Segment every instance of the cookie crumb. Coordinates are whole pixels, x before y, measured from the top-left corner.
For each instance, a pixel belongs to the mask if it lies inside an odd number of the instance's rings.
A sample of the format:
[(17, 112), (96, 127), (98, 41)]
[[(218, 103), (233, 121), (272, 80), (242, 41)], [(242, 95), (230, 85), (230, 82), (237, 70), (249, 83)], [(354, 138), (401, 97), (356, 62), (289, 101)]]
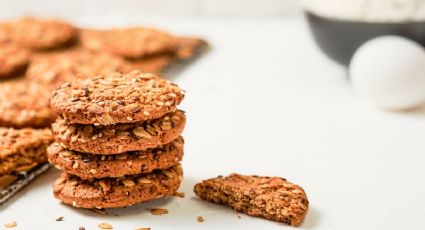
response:
[(185, 197), (185, 193), (176, 191), (176, 192), (172, 195), (180, 198), (184, 198)]
[(103, 215), (107, 215), (108, 214), (105, 209), (101, 208), (101, 209), (94, 208), (96, 209), (91, 209), (91, 211), (97, 214)]
[(4, 226), (7, 228), (12, 228), (17, 226), (17, 225), (16, 221), (11, 221), (13, 222), (6, 223)]
[(107, 223), (102, 223), (98, 225), (99, 228), (103, 230), (112, 229), (113, 229), (113, 226)]
[(150, 210), (151, 214), (156, 216), (165, 215), (163, 214), (168, 214), (168, 210), (163, 208), (153, 208), (151, 209)]
[(63, 221), (64, 219), (64, 217), (62, 216), (57, 218), (56, 217), (56, 221)]
[(204, 218), (202, 216), (198, 216), (197, 219), (198, 222), (200, 223), (204, 222)]
[(150, 230), (152, 228), (147, 228), (141, 227), (143, 228), (138, 228), (135, 230)]
[(86, 230), (85, 227), (79, 227), (79, 230)]
[(238, 212), (236, 212), (237, 218), (240, 219), (241, 219), (240, 213)]

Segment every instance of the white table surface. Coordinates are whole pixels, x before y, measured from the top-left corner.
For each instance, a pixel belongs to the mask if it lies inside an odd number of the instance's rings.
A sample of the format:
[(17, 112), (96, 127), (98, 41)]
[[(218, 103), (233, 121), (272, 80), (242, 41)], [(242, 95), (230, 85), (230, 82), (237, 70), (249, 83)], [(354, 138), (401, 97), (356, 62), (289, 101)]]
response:
[[(307, 192), (310, 202), (308, 215), (299, 229), (325, 229), (329, 230), (354, 229), (425, 229), (425, 108), (409, 113), (393, 113), (381, 111), (361, 101), (351, 89), (344, 70), (324, 57), (313, 44), (304, 21), (300, 18), (288, 18), (260, 20), (236, 19), (187, 19), (142, 21), (177, 33), (203, 35), (212, 45), (211, 51), (173, 79), (188, 92), (182, 107), (187, 111), (188, 123), (184, 134), (186, 141), (184, 162), (185, 178), (180, 190), (186, 193), (186, 198), (172, 198), (110, 212), (117, 215), (101, 216), (90, 211), (76, 209), (63, 205), (52, 197), (51, 183), (59, 174), (54, 168), (27, 187), (11, 202), (0, 210), (0, 228), (7, 222), (14, 220), (18, 223), (17, 229), (78, 229), (81, 225), (88, 229), (97, 229), (97, 225), (102, 222), (110, 223), (117, 229), (134, 229), (138, 227), (150, 227), (155, 230), (160, 229), (292, 229), (287, 225), (243, 215), (240, 220), (232, 209), (204, 202), (196, 198), (192, 191), (194, 184), (203, 179), (233, 172), (264, 175), (278, 175), (302, 186)], [(106, 18), (76, 19), (75, 23), (94, 26), (124, 25), (137, 22), (137, 20)], [(170, 213), (162, 216), (153, 216), (147, 211), (148, 207), (161, 207), (169, 209)], [(197, 216), (204, 216), (205, 222), (199, 224), (196, 220)], [(54, 220), (61, 215), (65, 220), (59, 223)]]

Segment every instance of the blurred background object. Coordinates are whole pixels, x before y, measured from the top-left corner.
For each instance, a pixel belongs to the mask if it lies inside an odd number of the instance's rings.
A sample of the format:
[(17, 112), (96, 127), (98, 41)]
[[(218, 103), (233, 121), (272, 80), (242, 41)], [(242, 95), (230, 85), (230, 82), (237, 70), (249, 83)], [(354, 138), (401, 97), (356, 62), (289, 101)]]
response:
[(339, 1), (341, 0), (305, 0), (303, 4), (310, 27), (316, 42), (320, 49), (332, 59), (341, 64), (347, 66), (356, 49), (365, 42), (375, 37), (385, 35), (397, 35), (406, 37), (425, 45), (425, 1), (419, 0), (351, 0)]
[(405, 110), (412, 109), (424, 104), (425, 100), (425, 51), (421, 45), (411, 40), (398, 36), (381, 36), (366, 42), (357, 49), (350, 63), (349, 69), (350, 79), (355, 90), (371, 102), (379, 107), (390, 110)]

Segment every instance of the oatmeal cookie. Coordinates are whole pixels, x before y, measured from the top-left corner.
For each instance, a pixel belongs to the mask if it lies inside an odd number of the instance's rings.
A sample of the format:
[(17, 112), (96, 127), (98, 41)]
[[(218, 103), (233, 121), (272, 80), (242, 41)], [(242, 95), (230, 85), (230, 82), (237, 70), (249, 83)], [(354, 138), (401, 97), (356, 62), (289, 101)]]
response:
[(116, 72), (129, 72), (131, 67), (120, 58), (105, 53), (101, 53), (79, 50), (71, 51), (41, 56), (33, 58), (32, 62), (27, 71), (27, 78), (41, 83), (42, 84), (54, 84), (56, 87), (65, 82), (77, 79), (86, 78), (103, 74), (108, 74)]
[(33, 129), (29, 128), (21, 129), (17, 129), (0, 127), (0, 176), (27, 171), (41, 163), (47, 162), (46, 151), (47, 147), (53, 140), (50, 129)]
[(75, 175), (83, 179), (88, 180), (98, 178), (113, 177), (113, 178), (144, 173), (149, 173), (157, 169), (167, 169), (177, 164), (182, 160), (183, 154), (183, 138), (179, 137), (170, 143), (156, 148), (143, 151), (138, 151), (128, 152), (121, 154), (106, 156), (82, 153), (68, 150), (58, 143), (53, 143), (48, 149), (48, 158), (51, 164), (69, 174)]
[(195, 185), (194, 192), (202, 199), (212, 202), (226, 205), (240, 212), (253, 216), (261, 217), (272, 220), (286, 223), (292, 226), (297, 226), (302, 222), (307, 212), (309, 203), (305, 192), (300, 186), (293, 184), (282, 178), (276, 177), (246, 176), (236, 174), (232, 174), (226, 177), (220, 176), (216, 178), (205, 180)]
[(107, 125), (119, 123), (133, 123), (146, 120), (156, 119), (176, 110), (177, 105), (183, 100), (184, 92), (176, 85), (167, 80), (160, 78), (153, 74), (141, 73), (136, 71), (127, 74), (117, 73), (97, 76), (87, 79), (65, 83), (55, 90), (53, 97), (51, 99), (51, 107), (58, 115), (74, 123), (85, 124), (98, 124)]
[(106, 51), (118, 56), (121, 56), (127, 58), (139, 58), (162, 53), (173, 52), (177, 47), (177, 40), (170, 34), (155, 29), (138, 27), (137, 28), (115, 29), (105, 31), (87, 30), (82, 30), (81, 41), (82, 46), (89, 49)]
[(38, 18), (26, 17), (27, 18), (22, 18), (12, 23), (13, 29), (13, 40), (14, 40), (23, 46), (32, 49), (38, 50), (51, 49), (61, 47), (73, 42), (77, 35), (77, 30), (70, 24), (64, 21), (57, 20), (53, 19), (42, 19)]
[[(175, 48), (171, 49), (166, 52), (153, 52), (148, 55), (138, 56), (136, 55), (130, 58), (126, 58), (127, 63), (134, 69), (143, 72), (147, 72), (159, 74), (163, 73), (175, 64), (187, 61), (196, 57), (208, 46), (204, 40), (190, 37), (174, 37)], [(102, 31), (98, 30), (82, 29), (80, 39), (82, 48), (86, 49), (105, 52), (109, 49), (105, 48), (109, 46), (106, 42), (106, 38), (111, 31)]]
[(133, 69), (139, 70), (143, 72), (149, 72), (154, 73), (163, 74), (174, 67), (179, 67), (179, 64), (184, 64), (200, 55), (208, 46), (208, 45), (204, 40), (196, 38), (186, 37), (177, 37), (177, 49), (173, 52), (158, 54), (136, 59), (128, 59), (127, 61)]
[(0, 79), (5, 78), (12, 77), (20, 75), (24, 73), (28, 64), (30, 60), (30, 53), (25, 49), (14, 44), (10, 43), (0, 43)]
[(166, 115), (162, 118), (135, 123), (121, 124), (103, 126), (101, 125), (85, 125), (70, 123), (63, 119), (58, 119), (52, 126), (52, 128), (55, 140), (71, 150), (88, 153), (108, 155), (109, 154), (117, 154), (130, 151), (144, 150), (150, 148), (154, 148), (169, 143), (180, 135), (184, 128), (186, 119), (184, 112), (179, 110)]
[(205, 40), (197, 38), (191, 37), (178, 37), (177, 39), (178, 49), (177, 47), (175, 58), (179, 60), (183, 60), (190, 59), (195, 56), (203, 50), (207, 48), (208, 44)]
[(51, 89), (39, 84), (23, 79), (24, 80), (15, 81), (5, 84), (0, 84), (0, 126), (20, 128), (26, 127), (41, 128), (48, 127), (56, 119), (56, 115), (50, 110), (49, 101), (51, 94)]
[(180, 164), (165, 170), (156, 170), (148, 174), (142, 174), (117, 178), (108, 178), (91, 180), (82, 180), (79, 178), (65, 173), (53, 184), (54, 193), (55, 197), (62, 201), (63, 203), (71, 205), (78, 208), (112, 208), (125, 207), (171, 195), (175, 193), (179, 187), (183, 177), (183, 172)]

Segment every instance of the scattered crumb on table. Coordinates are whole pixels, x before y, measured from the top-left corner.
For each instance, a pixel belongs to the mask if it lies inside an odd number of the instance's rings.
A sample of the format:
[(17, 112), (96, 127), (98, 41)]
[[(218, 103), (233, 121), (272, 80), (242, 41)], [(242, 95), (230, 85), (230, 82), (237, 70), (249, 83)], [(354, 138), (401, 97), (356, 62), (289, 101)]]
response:
[(197, 219), (198, 222), (200, 223), (204, 222), (204, 218), (202, 216), (198, 216)]
[(98, 226), (100, 229), (105, 230), (113, 229), (113, 226), (111, 224), (105, 223), (100, 223)]
[(168, 214), (168, 210), (163, 208), (153, 208), (151, 209), (150, 210), (151, 214), (156, 216), (165, 215), (163, 214)]
[(4, 226), (7, 228), (12, 228), (17, 226), (17, 225), (16, 221), (11, 221), (13, 222), (6, 223)]
[(176, 191), (173, 195), (180, 198), (184, 198), (185, 197), (185, 193)]

